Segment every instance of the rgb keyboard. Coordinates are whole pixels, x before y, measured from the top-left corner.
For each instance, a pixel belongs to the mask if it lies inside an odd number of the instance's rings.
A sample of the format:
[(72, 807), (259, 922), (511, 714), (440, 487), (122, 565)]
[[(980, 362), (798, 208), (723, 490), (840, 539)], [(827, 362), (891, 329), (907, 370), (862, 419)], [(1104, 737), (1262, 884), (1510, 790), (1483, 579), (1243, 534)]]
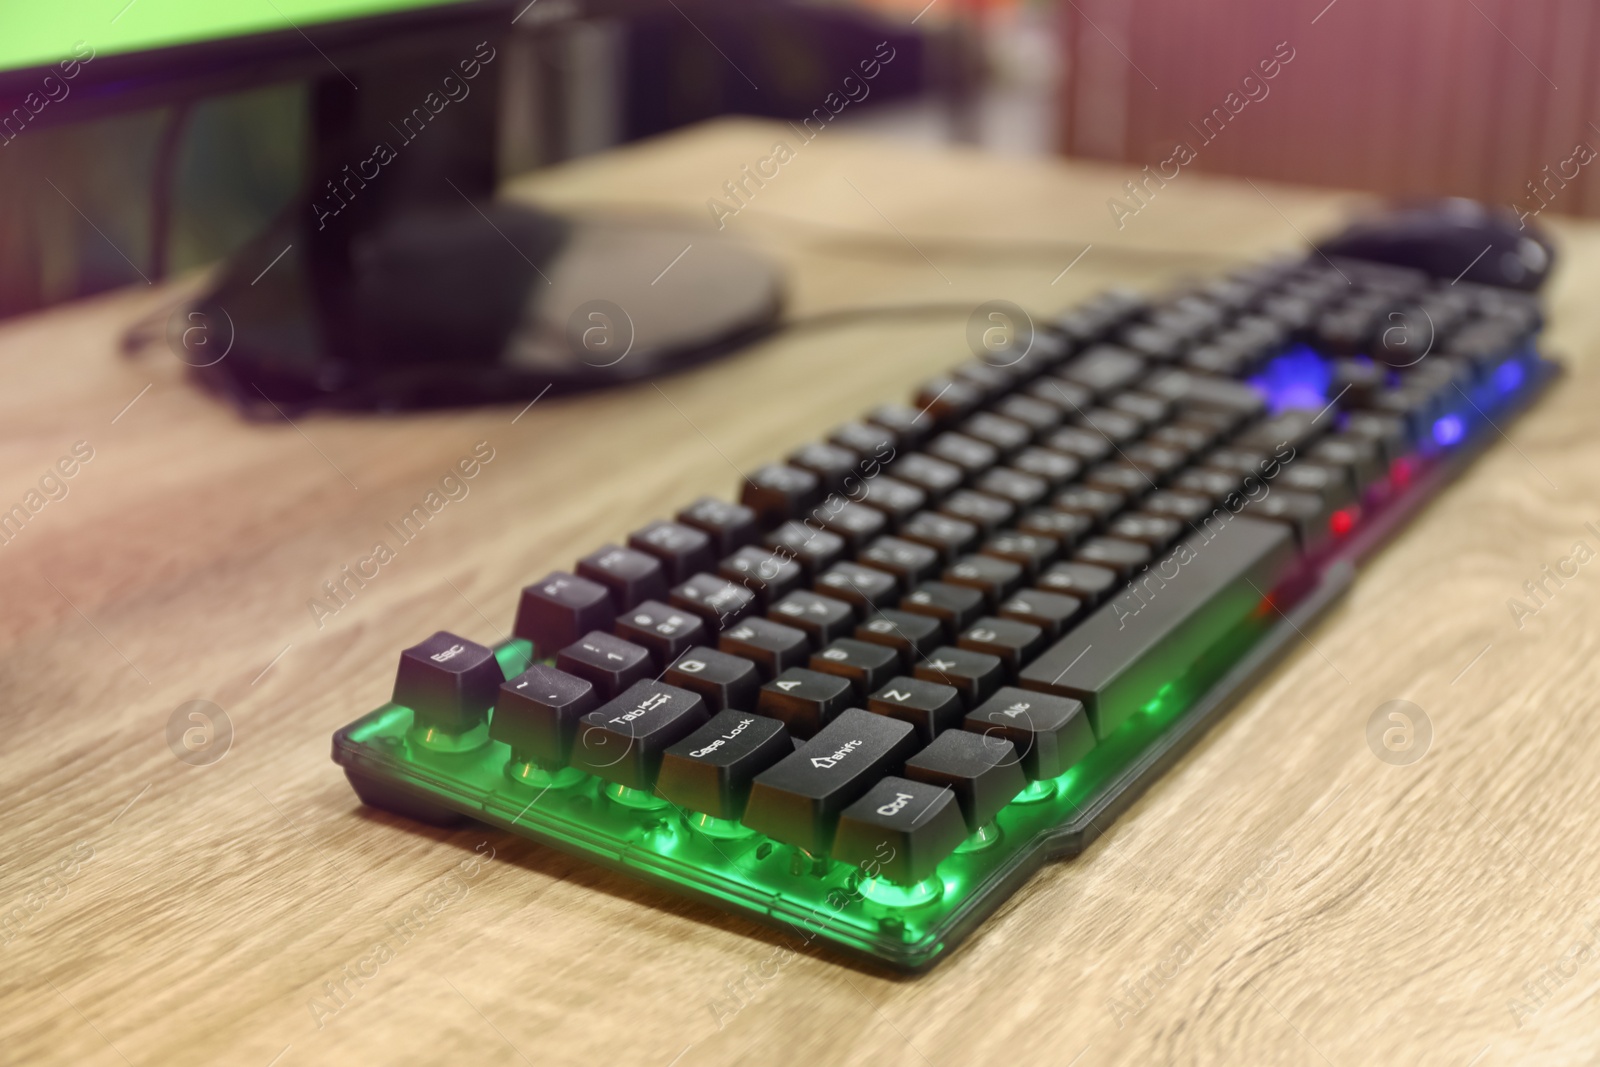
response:
[(1542, 312), (1530, 294), (1434, 280), (1406, 269), (1318, 256), (1256, 267), (1155, 301), (1115, 291), (1061, 314), (1020, 347), (987, 353), (922, 386), (909, 405), (883, 405), (746, 477), (738, 503), (705, 498), (522, 589), (512, 639), (494, 649), (442, 631), (401, 653), (392, 700), (334, 735), (333, 755), (364, 802), (438, 825), (472, 817), (843, 951), (914, 970), (940, 959), (1047, 859), (1080, 851), (1216, 718), (1350, 582), (1354, 564), (1451, 478), (1558, 373), (1534, 348)]

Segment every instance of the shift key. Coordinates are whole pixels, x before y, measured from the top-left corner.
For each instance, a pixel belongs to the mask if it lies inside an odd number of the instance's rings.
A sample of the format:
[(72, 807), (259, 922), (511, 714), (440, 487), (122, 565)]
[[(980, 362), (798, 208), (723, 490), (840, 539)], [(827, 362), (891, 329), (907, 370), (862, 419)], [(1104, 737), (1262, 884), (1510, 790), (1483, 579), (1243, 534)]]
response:
[(1239, 515), (1218, 528), (1194, 534), (1072, 630), (1020, 673), (1019, 687), (1077, 699), (1084, 703), (1096, 737), (1102, 739), (1157, 697), (1162, 687), (1177, 680), (1261, 606), (1263, 598), (1295, 571), (1299, 560), (1291, 527)]
[(843, 712), (789, 757), (755, 778), (743, 820), (745, 826), (818, 855), (829, 851), (840, 813), (886, 775), (899, 774), (904, 762), (922, 746), (911, 724), (851, 707)]

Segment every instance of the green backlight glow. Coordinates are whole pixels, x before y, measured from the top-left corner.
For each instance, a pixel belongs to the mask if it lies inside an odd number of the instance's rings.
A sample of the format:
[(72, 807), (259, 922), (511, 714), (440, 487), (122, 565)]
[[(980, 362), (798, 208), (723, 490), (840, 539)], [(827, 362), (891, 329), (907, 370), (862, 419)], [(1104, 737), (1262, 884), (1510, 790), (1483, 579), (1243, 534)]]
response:
[[(735, 910), (750, 913), (796, 931), (803, 939), (830, 941), (910, 967), (928, 962), (944, 950), (946, 938), (964, 913), (978, 906), (988, 888), (1030, 854), (1037, 839), (1072, 822), (1113, 788), (1140, 756), (1265, 628), (1264, 619), (1227, 636), (1183, 678), (1160, 685), (1154, 698), (1064, 776), (1035, 783), (1000, 813), (993, 824), (941, 863), (932, 884), (907, 887), (869, 880), (859, 868), (806, 854), (744, 827), (682, 810), (648, 793), (625, 789), (569, 769), (554, 777), (532, 776), (503, 743), (485, 739), (469, 747), (424, 743), (411, 729), (411, 711), (391, 704), (358, 721), (335, 737), (335, 758), (356, 774), (400, 785), (439, 804)], [(526, 642), (512, 641), (495, 650), (508, 676), (523, 670), (531, 651)]]

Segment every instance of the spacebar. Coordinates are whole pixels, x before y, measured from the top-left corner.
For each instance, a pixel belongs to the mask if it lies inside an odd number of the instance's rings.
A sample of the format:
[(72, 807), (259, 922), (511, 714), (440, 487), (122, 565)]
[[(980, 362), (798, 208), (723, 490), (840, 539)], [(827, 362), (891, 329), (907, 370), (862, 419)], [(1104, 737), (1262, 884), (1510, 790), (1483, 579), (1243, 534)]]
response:
[(1255, 611), (1263, 610), (1263, 600), (1299, 563), (1291, 526), (1237, 515), (1222, 523), (1214, 518), (1156, 564), (1137, 575), (1128, 587), (1054, 644), (1019, 674), (1021, 687), (1082, 700), (1097, 738), (1104, 738), (1135, 713), (1161, 700), (1165, 690)]

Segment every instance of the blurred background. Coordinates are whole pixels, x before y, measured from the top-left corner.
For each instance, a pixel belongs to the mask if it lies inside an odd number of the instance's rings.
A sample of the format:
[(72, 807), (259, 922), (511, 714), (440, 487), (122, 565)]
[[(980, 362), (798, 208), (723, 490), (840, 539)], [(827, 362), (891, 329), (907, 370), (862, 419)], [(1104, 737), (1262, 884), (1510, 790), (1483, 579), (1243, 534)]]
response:
[[(1072, 156), (1155, 165), (1170, 157), (1175, 141), (1206, 142), (1194, 169), (1396, 194), (1462, 195), (1504, 205), (1572, 214), (1600, 214), (1600, 170), (1573, 163), (1579, 145), (1600, 144), (1600, 131), (1586, 119), (1599, 91), (1600, 15), (1588, 0), (1411, 0), (1403, 5), (1372, 0), (1210, 0), (750, 0), (636, 4), (628, 15), (590, 16), (569, 0), (541, 0), (518, 19), (501, 74), (500, 169), (511, 175), (728, 113), (801, 120), (850, 72), (848, 61), (889, 40), (897, 59), (838, 123), (873, 136), (968, 143), (1004, 153)], [(307, 86), (286, 84), (38, 129), (0, 143), (0, 315), (14, 315), (67, 299), (216, 262), (262, 230), (307, 178)], [(1268, 95), (1275, 101), (1234, 126), (1225, 120)], [(1316, 49), (1294, 47), (1314, 15)], [(1291, 56), (1263, 79), (1260, 61)], [(737, 70), (719, 52), (740, 56)]]

